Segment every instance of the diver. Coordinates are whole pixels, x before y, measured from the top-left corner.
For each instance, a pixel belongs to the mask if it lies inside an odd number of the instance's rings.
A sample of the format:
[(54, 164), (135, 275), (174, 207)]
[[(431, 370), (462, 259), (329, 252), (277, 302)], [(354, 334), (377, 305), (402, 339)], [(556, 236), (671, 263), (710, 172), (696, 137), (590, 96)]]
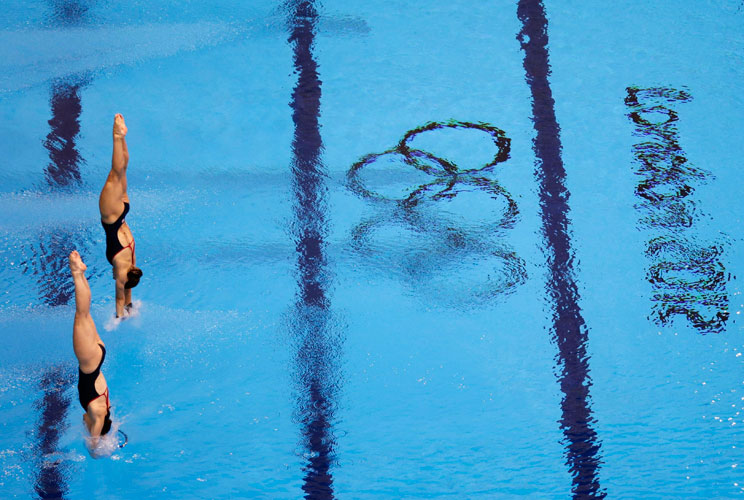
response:
[(93, 449), (97, 447), (99, 439), (110, 431), (112, 423), (111, 418), (109, 396), (109, 390), (104, 376), (100, 371), (106, 355), (106, 349), (98, 333), (90, 313), (91, 293), (89, 285), (84, 273), (87, 268), (77, 251), (72, 251), (69, 256), (69, 264), (74, 283), (76, 308), (73, 330), (73, 348), (79, 364), (79, 376), (78, 387), (79, 401), (85, 412), (83, 416), (84, 424), (90, 435), (90, 444)]
[(129, 157), (126, 141), (127, 128), (121, 113), (114, 116), (112, 166), (102, 190), (99, 199), (99, 207), (102, 225), (106, 235), (106, 256), (113, 269), (113, 277), (115, 281), (115, 298), (116, 318), (124, 318), (130, 313), (132, 306), (131, 289), (137, 285), (142, 275), (142, 271), (136, 266), (135, 247), (134, 239), (131, 231), (125, 220), (130, 208), (127, 187), (126, 171)]

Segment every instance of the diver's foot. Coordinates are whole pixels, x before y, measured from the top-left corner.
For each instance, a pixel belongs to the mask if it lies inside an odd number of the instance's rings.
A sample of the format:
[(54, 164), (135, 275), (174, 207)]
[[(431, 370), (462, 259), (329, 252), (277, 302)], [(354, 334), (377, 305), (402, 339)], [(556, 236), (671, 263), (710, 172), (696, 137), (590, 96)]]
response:
[(84, 264), (80, 255), (76, 250), (75, 250), (70, 253), (69, 258), (69, 263), (70, 269), (72, 274), (82, 274), (87, 270), (87, 266)]
[(117, 113), (114, 118), (113, 133), (114, 139), (118, 138), (123, 139), (126, 135), (128, 130), (125, 124), (124, 118), (122, 114)]

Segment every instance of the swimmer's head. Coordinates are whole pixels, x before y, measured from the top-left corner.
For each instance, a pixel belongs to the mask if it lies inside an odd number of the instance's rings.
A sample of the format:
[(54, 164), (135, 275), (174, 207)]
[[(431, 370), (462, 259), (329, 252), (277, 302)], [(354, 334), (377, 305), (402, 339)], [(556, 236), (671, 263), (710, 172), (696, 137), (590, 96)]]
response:
[(127, 273), (127, 280), (124, 286), (125, 289), (129, 289), (133, 288), (137, 286), (143, 274), (141, 270), (137, 266), (132, 266)]

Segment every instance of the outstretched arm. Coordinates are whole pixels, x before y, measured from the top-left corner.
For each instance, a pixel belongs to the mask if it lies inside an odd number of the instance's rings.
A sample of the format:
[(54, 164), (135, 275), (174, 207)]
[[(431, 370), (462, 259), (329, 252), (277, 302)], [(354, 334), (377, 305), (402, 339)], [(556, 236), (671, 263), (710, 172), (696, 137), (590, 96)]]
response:
[(125, 137), (127, 132), (127, 128), (125, 124), (123, 116), (120, 114), (116, 114), (114, 122), (113, 135), (112, 170), (118, 174), (121, 177), (126, 174), (126, 168), (128, 164), (129, 156)]

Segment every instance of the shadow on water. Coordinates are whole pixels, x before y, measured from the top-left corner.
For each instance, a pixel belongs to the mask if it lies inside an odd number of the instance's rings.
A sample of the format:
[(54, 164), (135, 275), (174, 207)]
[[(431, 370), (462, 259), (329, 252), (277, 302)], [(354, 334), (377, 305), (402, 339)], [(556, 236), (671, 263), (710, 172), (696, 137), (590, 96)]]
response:
[(292, 174), (294, 199), (292, 231), (297, 253), (297, 297), (291, 328), (298, 347), (296, 358), (296, 372), (299, 389), (297, 416), (302, 425), (303, 445), (307, 462), (304, 468), (303, 490), (307, 499), (334, 499), (333, 478), (331, 468), (335, 454), (335, 439), (332, 426), (338, 377), (335, 362), (340, 353), (331, 316), (329, 294), (329, 279), (325, 252), (327, 229), (326, 173), (321, 158), (323, 148), (319, 128), (321, 85), (313, 50), (318, 18), (315, 2), (308, 0), (293, 0), (284, 5), (288, 16), (289, 42), (293, 48), (293, 60), (298, 80), (292, 94), (291, 106), (294, 126)]
[(606, 492), (601, 488), (598, 474), (601, 462), (599, 439), (593, 427), (595, 420), (591, 410), (589, 393), (592, 383), (589, 373), (589, 359), (587, 353), (588, 329), (581, 314), (578, 289), (575, 280), (573, 264), (574, 256), (571, 246), (568, 212), (569, 193), (565, 186), (565, 171), (561, 154), (560, 128), (556, 120), (553, 97), (548, 78), (550, 73), (548, 50), (548, 24), (544, 7), (540, 0), (519, 0), (517, 13), (522, 25), (518, 38), (524, 51), (524, 66), (532, 97), (533, 122), (536, 133), (533, 145), (537, 161), (535, 175), (538, 181), (543, 235), (548, 268), (546, 291), (552, 313), (552, 337), (558, 349), (557, 358), (560, 388), (563, 394), (560, 425), (564, 435), (566, 448), (566, 463), (573, 479), (572, 492), (574, 498), (605, 498)]

